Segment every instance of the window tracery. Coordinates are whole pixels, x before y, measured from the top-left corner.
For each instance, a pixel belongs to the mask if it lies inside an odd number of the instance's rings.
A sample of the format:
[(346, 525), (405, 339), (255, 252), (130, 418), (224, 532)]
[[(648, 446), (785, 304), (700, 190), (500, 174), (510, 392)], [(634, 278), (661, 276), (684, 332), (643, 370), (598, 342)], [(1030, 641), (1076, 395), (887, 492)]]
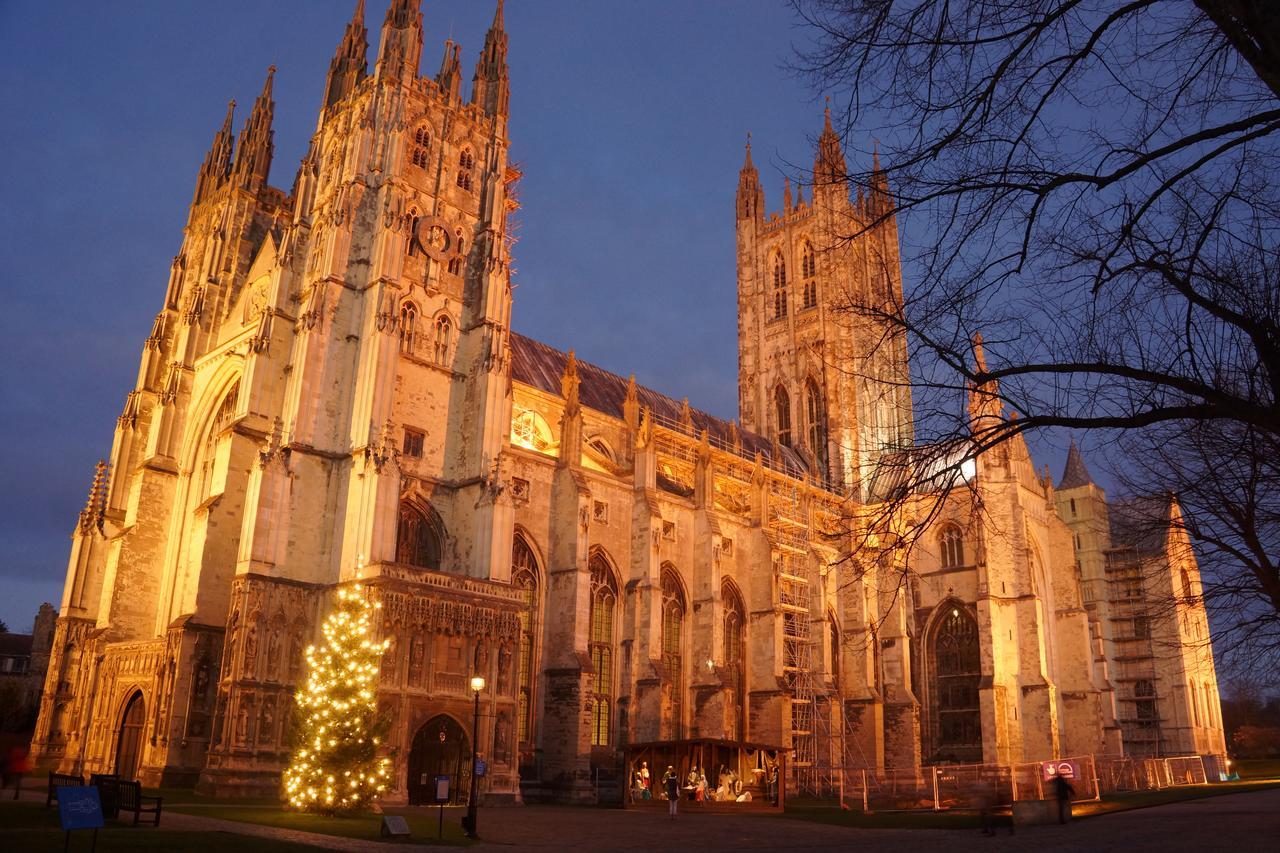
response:
[(400, 513), (397, 534), (396, 562), (407, 565), (438, 571), (441, 566), (442, 546), (444, 538), (443, 526), (434, 510), (428, 505), (424, 507), (410, 500), (403, 500), (400, 505)]
[(474, 157), (469, 149), (463, 149), (459, 155), (458, 170), (456, 180), (456, 185), (461, 188), (469, 192), (473, 190), (473, 181)]
[(417, 129), (414, 135), (412, 148), (411, 161), (413, 166), (421, 168), (427, 168), (431, 137), (430, 130), (424, 126)]
[(401, 352), (410, 354), (414, 352), (417, 312), (417, 308), (413, 303), (405, 301), (401, 306), (399, 331)]
[(662, 633), (661, 638), (663, 678), (670, 692), (671, 712), (671, 733), (677, 739), (683, 735), (683, 695), (684, 689), (683, 676), (682, 635), (685, 604), (682, 586), (673, 567), (668, 565), (663, 571), (661, 584), (662, 598)]
[(521, 628), (518, 662), (517, 738), (520, 744), (525, 747), (533, 741), (533, 709), (534, 705), (536, 636), (539, 624), (540, 602), (537, 566), (532, 550), (521, 535), (517, 534), (514, 539), (512, 559), (512, 584), (520, 591), (525, 607), (520, 616)]
[(783, 319), (787, 314), (788, 303), (786, 285), (787, 281), (786, 272), (786, 261), (780, 252), (775, 255), (773, 270), (773, 320)]
[(947, 524), (939, 534), (939, 541), (941, 560), (941, 567), (946, 568), (956, 568), (965, 565), (964, 556), (963, 534), (959, 527), (953, 524)]
[(792, 446), (791, 415), (789, 395), (783, 385), (779, 385), (775, 388), (774, 397), (776, 432), (778, 443), (783, 446), (788, 447)]
[(617, 597), (617, 586), (611, 569), (604, 557), (597, 553), (592, 555), (589, 562), (591, 589), (589, 621), (590, 631), (589, 654), (595, 673), (594, 689), (590, 701), (592, 720), (592, 746), (606, 746), (612, 742), (611, 717), (614, 700), (613, 692), (614, 670), (614, 614)]
[(452, 322), (448, 314), (442, 314), (435, 320), (435, 336), (434, 355), (436, 364), (442, 366), (448, 366), (450, 361), (450, 350), (452, 342)]

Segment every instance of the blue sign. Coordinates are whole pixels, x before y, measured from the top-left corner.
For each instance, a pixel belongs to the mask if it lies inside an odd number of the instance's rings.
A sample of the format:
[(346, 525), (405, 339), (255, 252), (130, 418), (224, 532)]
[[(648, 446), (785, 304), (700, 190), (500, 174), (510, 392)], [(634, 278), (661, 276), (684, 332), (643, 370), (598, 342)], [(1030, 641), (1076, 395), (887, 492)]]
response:
[(93, 829), (104, 827), (104, 820), (98, 790), (95, 786), (69, 786), (57, 788), (57, 799), (62, 830)]
[(448, 802), (450, 798), (450, 777), (447, 775), (439, 775), (435, 777), (435, 802), (442, 804)]
[(476, 777), (484, 777), (487, 772), (487, 764), (483, 759), (477, 758), (475, 764), (475, 773)]

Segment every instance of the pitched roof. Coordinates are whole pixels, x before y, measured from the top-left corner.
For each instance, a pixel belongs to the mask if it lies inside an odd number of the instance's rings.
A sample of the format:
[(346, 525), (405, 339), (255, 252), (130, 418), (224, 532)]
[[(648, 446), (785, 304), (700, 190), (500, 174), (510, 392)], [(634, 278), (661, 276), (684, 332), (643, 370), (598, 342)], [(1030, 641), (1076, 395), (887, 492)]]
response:
[[(510, 336), (512, 359), (512, 379), (557, 396), (561, 395), (561, 378), (568, 360), (566, 353), (513, 331)], [(578, 359), (577, 366), (580, 379), (579, 398), (582, 405), (616, 418), (623, 418), (623, 404), (627, 395), (628, 379)], [(646, 387), (637, 385), (637, 398), (641, 407), (647, 407), (658, 420), (672, 423), (680, 420), (683, 403)], [(706, 429), (711, 438), (725, 445), (732, 445), (732, 431), (729, 423), (696, 409), (690, 409), (694, 434)], [(750, 457), (758, 452), (767, 459), (772, 459), (775, 445), (769, 439), (738, 427), (743, 454)], [(772, 466), (798, 478), (808, 472), (808, 465), (794, 449), (781, 447), (782, 458)]]
[(31, 653), (33, 642), (33, 635), (27, 634), (17, 634), (5, 632), (0, 634), (0, 656), (29, 657)]
[(1070, 445), (1063, 474), (1057, 488), (1062, 489), (1068, 489), (1088, 485), (1093, 482), (1076, 444), (1072, 438)]

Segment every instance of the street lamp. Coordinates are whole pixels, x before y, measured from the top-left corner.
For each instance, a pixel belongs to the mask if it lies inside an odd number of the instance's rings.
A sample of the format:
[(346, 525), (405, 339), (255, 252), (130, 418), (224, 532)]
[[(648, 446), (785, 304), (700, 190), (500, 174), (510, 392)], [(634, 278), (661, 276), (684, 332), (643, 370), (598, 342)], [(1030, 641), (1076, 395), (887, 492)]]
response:
[(470, 678), (470, 687), (474, 694), (474, 710), (472, 736), (471, 772), (469, 797), (467, 813), (463, 820), (464, 833), (473, 838), (478, 838), (477, 829), (477, 775), (478, 725), (480, 706), (480, 693), (484, 690), (485, 680), (483, 676), (475, 675)]

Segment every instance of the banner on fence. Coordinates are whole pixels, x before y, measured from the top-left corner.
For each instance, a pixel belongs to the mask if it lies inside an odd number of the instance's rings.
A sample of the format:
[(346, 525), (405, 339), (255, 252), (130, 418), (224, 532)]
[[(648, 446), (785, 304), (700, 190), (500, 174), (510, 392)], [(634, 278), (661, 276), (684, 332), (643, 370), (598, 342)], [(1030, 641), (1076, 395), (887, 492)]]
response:
[(1079, 763), (1076, 759), (1060, 759), (1062, 760), (1045, 761), (1041, 762), (1042, 778), (1047, 782), (1059, 777), (1064, 778), (1069, 781), (1074, 781), (1081, 778)]

